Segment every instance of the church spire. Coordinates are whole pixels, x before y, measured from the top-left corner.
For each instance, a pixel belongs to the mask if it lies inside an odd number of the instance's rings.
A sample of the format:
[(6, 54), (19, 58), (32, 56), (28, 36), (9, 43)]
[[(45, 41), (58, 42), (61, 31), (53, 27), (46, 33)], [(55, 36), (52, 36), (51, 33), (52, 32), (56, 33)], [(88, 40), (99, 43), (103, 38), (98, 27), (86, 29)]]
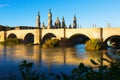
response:
[(57, 21), (59, 21), (59, 18), (57, 16)]
[(51, 14), (51, 9), (49, 9), (49, 14)]
[(48, 29), (52, 28), (52, 16), (51, 9), (49, 9), (48, 16)]
[(40, 16), (39, 11), (38, 13), (39, 18)]
[(62, 28), (63, 28), (67, 27), (65, 25), (65, 20), (63, 15), (62, 20)]
[(38, 11), (38, 13), (36, 23), (36, 27), (39, 28), (40, 28), (40, 15)]
[(42, 28), (45, 29), (45, 25), (43, 21), (42, 26)]
[(77, 28), (77, 19), (75, 14), (74, 13), (73, 24), (73, 28)]

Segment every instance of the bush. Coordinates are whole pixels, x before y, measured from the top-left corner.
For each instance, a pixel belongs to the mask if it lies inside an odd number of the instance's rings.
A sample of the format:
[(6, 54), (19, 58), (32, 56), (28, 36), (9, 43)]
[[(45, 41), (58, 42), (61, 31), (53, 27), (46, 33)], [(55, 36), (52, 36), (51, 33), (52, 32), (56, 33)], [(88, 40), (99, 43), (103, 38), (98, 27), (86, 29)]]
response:
[[(76, 80), (120, 80), (120, 75), (119, 77), (120, 71), (120, 63), (118, 62), (113, 62), (108, 60), (104, 58), (101, 58), (97, 61), (99, 62), (93, 61), (95, 60), (90, 60), (94, 65), (98, 66), (97, 70), (94, 69), (94, 68), (86, 66), (82, 63), (77, 67), (78, 68), (73, 69), (72, 74), (73, 72), (72, 76), (74, 76), (73, 79)], [(104, 61), (109, 63), (109, 65), (104, 65), (103, 63)]]
[(87, 41), (85, 45), (85, 49), (88, 50), (98, 50), (103, 49), (104, 45), (103, 46), (103, 42), (98, 39), (93, 39), (88, 41)]
[(58, 46), (59, 46), (59, 39), (48, 39), (50, 40), (46, 40), (45, 43), (41, 46), (44, 48), (50, 47), (51, 48)]
[(24, 80), (40, 80), (38, 78), (40, 77), (35, 73), (36, 72), (32, 70), (33, 63), (32, 62), (28, 63), (25, 59), (24, 62), (23, 60), (19, 66), (18, 66), (22, 76)]
[[(120, 71), (120, 63), (118, 62), (113, 62), (108, 60), (104, 58), (102, 58), (98, 59), (98, 62), (97, 62), (91, 59), (91, 61), (90, 59), (91, 63), (98, 67), (97, 70), (94, 68), (90, 66), (85, 66), (84, 63), (80, 63), (80, 65), (72, 70), (71, 72), (71, 76), (70, 74), (69, 76), (61, 72), (61, 74), (50, 73), (49, 75), (56, 78), (54, 79), (57, 80), (120, 80), (120, 75), (119, 77)], [(19, 69), (21, 73), (24, 80), (49, 80), (51, 79), (47, 77), (43, 74), (39, 74), (31, 70), (32, 68), (33, 63), (29, 63), (25, 61), (24, 61), (19, 65)], [(108, 65), (104, 65), (104, 63), (103, 65), (104, 61), (109, 63)]]
[(2, 41), (1, 43), (0, 41), (0, 45), (3, 45), (8, 44), (6, 42)]
[(5, 44), (9, 45), (18, 44), (21, 42), (21, 39), (13, 38), (7, 38), (9, 39), (5, 39), (7, 40), (3, 42), (0, 42), (1, 45), (7, 45)]

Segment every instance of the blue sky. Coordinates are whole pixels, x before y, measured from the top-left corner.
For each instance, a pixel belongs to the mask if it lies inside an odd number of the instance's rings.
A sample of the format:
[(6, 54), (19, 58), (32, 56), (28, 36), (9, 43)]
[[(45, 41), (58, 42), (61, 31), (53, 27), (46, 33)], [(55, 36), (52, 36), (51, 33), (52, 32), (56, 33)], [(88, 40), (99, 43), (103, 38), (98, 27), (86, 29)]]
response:
[(107, 23), (111, 23), (112, 27), (120, 27), (120, 0), (0, 0), (0, 23), (1, 25), (16, 26), (36, 26), (36, 17), (39, 10), (41, 18), (41, 23), (44, 22), (46, 26), (47, 25), (48, 13), (50, 7), (53, 15), (53, 24), (58, 16), (61, 22), (62, 16), (64, 16), (66, 24), (67, 25), (73, 24), (72, 23), (72, 22), (74, 14), (76, 14), (77, 19), (77, 23), (83, 27), (92, 27), (92, 24), (96, 24), (98, 28), (99, 27), (106, 27), (107, 25)]

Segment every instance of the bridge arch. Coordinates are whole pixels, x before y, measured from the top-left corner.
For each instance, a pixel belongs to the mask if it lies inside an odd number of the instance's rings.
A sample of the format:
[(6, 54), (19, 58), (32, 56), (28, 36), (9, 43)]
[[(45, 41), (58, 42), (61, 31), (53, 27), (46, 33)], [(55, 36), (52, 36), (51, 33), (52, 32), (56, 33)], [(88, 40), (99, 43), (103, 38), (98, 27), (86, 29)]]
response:
[(56, 35), (52, 33), (48, 33), (44, 35), (42, 39), (42, 43), (43, 43), (47, 40), (52, 38), (56, 38)]
[(104, 42), (107, 46), (110, 46), (110, 44), (114, 44), (115, 46), (120, 48), (120, 35), (113, 35), (107, 38), (106, 39)]
[(71, 45), (82, 44), (87, 43), (85, 42), (91, 39), (87, 36), (83, 34), (75, 34), (71, 36), (70, 36), (68, 40), (68, 41)]
[(17, 38), (16, 34), (12, 33), (10, 34), (9, 34), (7, 38)]
[(34, 34), (30, 33), (27, 33), (24, 38), (23, 43), (27, 44), (30, 43), (34, 43)]

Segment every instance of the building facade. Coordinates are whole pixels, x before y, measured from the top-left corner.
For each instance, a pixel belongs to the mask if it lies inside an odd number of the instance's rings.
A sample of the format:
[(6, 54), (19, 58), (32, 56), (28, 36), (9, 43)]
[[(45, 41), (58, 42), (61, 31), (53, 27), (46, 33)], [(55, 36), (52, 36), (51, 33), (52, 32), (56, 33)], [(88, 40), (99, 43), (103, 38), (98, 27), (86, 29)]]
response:
[(36, 23), (36, 27), (38, 28), (47, 29), (54, 29), (58, 28), (56, 29), (63, 28), (77, 28), (77, 20), (76, 15), (74, 15), (73, 20), (73, 26), (68, 27), (70, 26), (66, 26), (64, 17), (63, 16), (61, 22), (57, 16), (55, 23), (54, 21), (54, 25), (52, 19), (52, 14), (51, 9), (49, 9), (48, 16), (48, 23), (46, 27), (43, 21), (43, 23), (41, 27), (40, 25), (41, 21), (40, 23), (40, 16), (38, 12)]

